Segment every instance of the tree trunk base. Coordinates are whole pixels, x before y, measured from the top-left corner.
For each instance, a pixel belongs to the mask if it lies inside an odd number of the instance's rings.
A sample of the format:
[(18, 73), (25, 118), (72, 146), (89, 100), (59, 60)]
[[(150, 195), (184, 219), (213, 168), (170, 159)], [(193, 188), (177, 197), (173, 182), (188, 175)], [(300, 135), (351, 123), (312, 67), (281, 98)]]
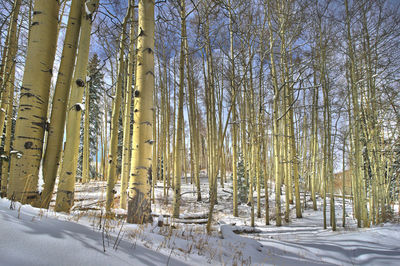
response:
[(128, 204), (127, 223), (138, 224), (150, 223), (154, 220), (153, 219), (151, 215), (151, 204), (150, 199), (147, 199), (143, 193), (138, 191), (137, 191), (135, 196), (134, 197), (129, 199)]

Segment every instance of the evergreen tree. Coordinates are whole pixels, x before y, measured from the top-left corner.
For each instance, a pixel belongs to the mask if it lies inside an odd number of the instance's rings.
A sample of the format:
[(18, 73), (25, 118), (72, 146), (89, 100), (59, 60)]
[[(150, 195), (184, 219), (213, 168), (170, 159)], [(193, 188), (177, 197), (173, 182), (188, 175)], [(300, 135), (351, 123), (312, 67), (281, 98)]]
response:
[[(99, 151), (98, 147), (99, 145), (98, 140), (100, 133), (101, 122), (103, 115), (103, 110), (98, 107), (101, 106), (101, 99), (102, 97), (101, 92), (103, 91), (104, 81), (103, 82), (104, 74), (100, 65), (101, 61), (96, 53), (89, 59), (88, 68), (88, 81), (87, 85), (89, 88), (89, 121), (90, 125), (89, 138), (89, 148), (90, 154), (89, 158), (90, 164), (90, 176), (95, 178), (96, 174), (96, 170), (94, 166), (91, 162), (96, 161), (96, 155)], [(83, 156), (82, 158), (83, 152), (84, 119), (84, 114), (82, 111), (82, 117), (80, 131), (80, 143), (79, 152), (80, 152), (77, 175), (81, 177), (82, 166)], [(84, 99), (84, 104), (86, 103), (86, 99)]]

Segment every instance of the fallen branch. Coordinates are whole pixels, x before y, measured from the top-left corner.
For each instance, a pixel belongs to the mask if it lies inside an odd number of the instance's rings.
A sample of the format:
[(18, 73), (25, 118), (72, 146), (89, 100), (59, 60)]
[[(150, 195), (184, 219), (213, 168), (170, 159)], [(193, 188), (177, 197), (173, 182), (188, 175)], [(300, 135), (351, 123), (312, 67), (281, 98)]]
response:
[(174, 223), (191, 224), (206, 224), (208, 220), (209, 219), (174, 219), (173, 221)]

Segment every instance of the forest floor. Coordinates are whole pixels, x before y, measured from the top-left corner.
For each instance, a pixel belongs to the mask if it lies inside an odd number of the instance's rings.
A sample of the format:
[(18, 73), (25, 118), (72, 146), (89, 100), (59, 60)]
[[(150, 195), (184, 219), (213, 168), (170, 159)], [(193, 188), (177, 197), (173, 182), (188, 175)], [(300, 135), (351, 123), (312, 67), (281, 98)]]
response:
[[(168, 197), (164, 197), (162, 182), (156, 185), (156, 201), (152, 208), (155, 223), (144, 226), (125, 224), (126, 210), (115, 209), (115, 216), (107, 219), (104, 214), (104, 205), (106, 182), (93, 182), (86, 184), (77, 184), (76, 189), (75, 206), (70, 214), (62, 214), (9, 201), (4, 199), (0, 199), (0, 265), (394, 265), (399, 265), (400, 257), (400, 227), (397, 216), (392, 222), (369, 228), (357, 229), (356, 222), (352, 217), (351, 201), (346, 201), (346, 227), (342, 228), (342, 199), (336, 199), (335, 204), (337, 223), (337, 231), (333, 232), (331, 228), (323, 229), (322, 199), (318, 199), (318, 210), (313, 212), (310, 199), (306, 197), (307, 206), (303, 211), (303, 218), (295, 219), (294, 205), (291, 205), (291, 220), (280, 227), (274, 226), (274, 193), (269, 193), (271, 224), (266, 227), (264, 217), (264, 198), (262, 198), (262, 217), (255, 220), (256, 228), (250, 228), (250, 207), (246, 204), (239, 204), (239, 217), (232, 217), (232, 184), (226, 183), (224, 188), (219, 188), (218, 199), (214, 215), (213, 231), (211, 235), (206, 234), (205, 225), (208, 214), (208, 184), (206, 178), (202, 179), (202, 202), (197, 202), (194, 186), (182, 180), (182, 202), (180, 219), (170, 219), (172, 196), (171, 189)], [(282, 194), (282, 212), (285, 208), (285, 196)], [(158, 227), (157, 222), (163, 220), (163, 227)], [(327, 220), (329, 226), (329, 206), (328, 204)], [(398, 205), (394, 211), (398, 214)]]

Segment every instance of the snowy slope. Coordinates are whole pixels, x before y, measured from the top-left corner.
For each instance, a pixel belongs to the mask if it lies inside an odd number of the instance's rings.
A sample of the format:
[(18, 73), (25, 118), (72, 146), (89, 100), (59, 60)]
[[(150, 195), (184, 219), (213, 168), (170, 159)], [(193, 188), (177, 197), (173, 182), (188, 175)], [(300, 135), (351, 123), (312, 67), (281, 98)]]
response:
[[(114, 241), (109, 248), (107, 243), (106, 252), (103, 251), (103, 247), (102, 234), (97, 231), (93, 231), (90, 227), (72, 222), (57, 219), (49, 217), (38, 216), (35, 209), (28, 206), (23, 206), (18, 219), (18, 210), (11, 210), (8, 208), (9, 202), (5, 200), (1, 200), (0, 215), (0, 265), (166, 265), (168, 260), (168, 255), (153, 251), (140, 245), (134, 246), (123, 239), (116, 250), (112, 248)], [(169, 260), (169, 265), (186, 265), (188, 264), (171, 257)]]
[[(185, 194), (186, 205), (179, 220), (172, 220), (164, 216), (164, 222), (167, 226), (159, 227), (155, 224), (146, 226), (128, 225), (123, 223), (123, 218), (112, 220), (106, 230), (99, 229), (99, 224), (105, 225), (99, 217), (99, 211), (77, 211), (70, 214), (61, 214), (14, 203), (10, 210), (11, 201), (0, 199), (0, 265), (296, 265), (400, 265), (400, 224), (386, 224), (370, 228), (358, 229), (354, 220), (351, 216), (351, 207), (350, 202), (345, 210), (348, 214), (346, 229), (341, 227), (341, 204), (338, 199), (336, 206), (337, 218), (337, 232), (332, 232), (331, 228), (323, 229), (322, 210), (315, 211), (308, 209), (304, 210), (302, 219), (292, 219), (290, 223), (279, 227), (273, 225), (265, 226), (262, 218), (256, 220), (256, 231), (249, 234), (249, 210), (247, 205), (241, 205), (241, 218), (233, 217), (230, 212), (229, 199), (220, 202), (216, 207), (219, 224), (214, 226), (215, 230), (211, 236), (205, 234), (205, 224), (184, 224), (178, 221), (191, 217), (201, 221), (207, 210), (207, 203), (196, 203), (194, 194)], [(161, 201), (152, 209), (159, 213), (169, 214), (169, 210)], [(90, 189), (85, 189), (82, 193), (91, 201)], [(236, 234), (237, 231), (248, 231), (244, 234)], [(122, 214), (126, 211), (119, 209), (117, 213)]]

